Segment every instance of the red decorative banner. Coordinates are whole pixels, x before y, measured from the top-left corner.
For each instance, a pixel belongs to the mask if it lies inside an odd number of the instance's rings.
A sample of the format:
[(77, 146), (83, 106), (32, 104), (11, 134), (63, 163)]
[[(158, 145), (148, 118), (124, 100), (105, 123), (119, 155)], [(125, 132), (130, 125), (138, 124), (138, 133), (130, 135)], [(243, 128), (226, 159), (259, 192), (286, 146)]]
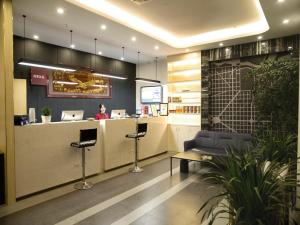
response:
[(41, 85), (46, 86), (48, 83), (48, 76), (49, 70), (42, 68), (38, 68), (32, 67), (31, 70), (31, 84), (34, 85)]

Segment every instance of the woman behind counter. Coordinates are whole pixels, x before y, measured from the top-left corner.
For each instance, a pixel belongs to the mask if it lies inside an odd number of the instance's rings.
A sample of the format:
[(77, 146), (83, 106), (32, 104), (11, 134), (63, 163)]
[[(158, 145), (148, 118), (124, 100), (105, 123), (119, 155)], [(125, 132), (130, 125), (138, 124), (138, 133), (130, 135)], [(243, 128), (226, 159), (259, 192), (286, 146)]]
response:
[(106, 108), (104, 104), (100, 104), (99, 107), (99, 113), (96, 114), (96, 120), (107, 119), (109, 119), (109, 116), (106, 112)]

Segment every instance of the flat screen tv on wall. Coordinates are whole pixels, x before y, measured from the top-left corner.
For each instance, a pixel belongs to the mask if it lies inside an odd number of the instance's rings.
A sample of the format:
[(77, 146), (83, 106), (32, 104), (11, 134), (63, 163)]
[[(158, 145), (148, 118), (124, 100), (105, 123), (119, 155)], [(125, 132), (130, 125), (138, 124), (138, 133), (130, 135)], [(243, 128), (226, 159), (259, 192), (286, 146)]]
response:
[(163, 93), (162, 86), (144, 86), (146, 87), (141, 87), (140, 91), (141, 103), (144, 104), (148, 104), (161, 103), (162, 101)]

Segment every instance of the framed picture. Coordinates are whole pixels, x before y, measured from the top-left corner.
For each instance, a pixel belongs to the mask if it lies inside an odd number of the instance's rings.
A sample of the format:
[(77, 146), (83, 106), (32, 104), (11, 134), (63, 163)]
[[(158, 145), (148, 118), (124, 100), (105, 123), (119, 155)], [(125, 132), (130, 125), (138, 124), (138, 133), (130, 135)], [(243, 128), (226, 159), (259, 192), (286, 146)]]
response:
[(168, 116), (168, 103), (161, 103), (160, 106), (160, 115), (163, 116)]
[(73, 72), (59, 71), (54, 71), (49, 75), (48, 90), (48, 97), (76, 98), (111, 98), (111, 86), (110, 79), (104, 77), (100, 77), (93, 74), (87, 71), (77, 71)]
[(158, 111), (157, 113), (158, 110), (155, 104), (151, 104), (151, 109), (153, 117), (157, 117), (158, 115)]

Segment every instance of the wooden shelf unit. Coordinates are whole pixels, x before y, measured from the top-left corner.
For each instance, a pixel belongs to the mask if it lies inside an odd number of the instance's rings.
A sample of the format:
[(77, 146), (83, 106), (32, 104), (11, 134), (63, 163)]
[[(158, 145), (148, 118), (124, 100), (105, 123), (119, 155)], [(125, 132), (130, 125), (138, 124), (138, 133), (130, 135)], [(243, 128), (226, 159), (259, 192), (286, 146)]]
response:
[(201, 124), (201, 52), (193, 52), (189, 53), (178, 55), (168, 57), (168, 86), (169, 118), (169, 124), (182, 124), (200, 126)]

